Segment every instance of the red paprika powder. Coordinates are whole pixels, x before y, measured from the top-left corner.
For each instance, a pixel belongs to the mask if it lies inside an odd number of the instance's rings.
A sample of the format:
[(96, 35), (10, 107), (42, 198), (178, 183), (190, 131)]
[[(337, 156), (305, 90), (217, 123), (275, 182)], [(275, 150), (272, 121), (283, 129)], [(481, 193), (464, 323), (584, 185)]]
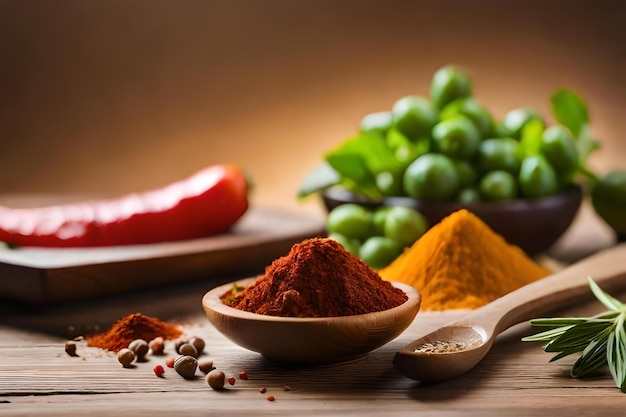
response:
[(182, 335), (182, 330), (178, 327), (167, 323), (153, 317), (146, 316), (140, 313), (134, 313), (121, 318), (106, 332), (97, 334), (87, 337), (87, 342), (88, 346), (100, 348), (116, 352), (123, 348), (126, 348), (134, 339), (142, 339), (148, 342), (157, 337), (161, 337), (165, 339), (175, 339)]
[[(376, 272), (356, 256), (348, 252), (337, 241), (327, 238), (313, 238), (293, 245), (290, 251), (287, 255), (277, 259), (266, 269), (265, 273), (228, 303), (232, 307), (259, 314), (287, 317), (330, 317), (354, 315), (386, 310), (397, 306), (408, 300), (405, 293), (380, 277)], [(233, 295), (229, 292), (222, 297), (223, 301)]]

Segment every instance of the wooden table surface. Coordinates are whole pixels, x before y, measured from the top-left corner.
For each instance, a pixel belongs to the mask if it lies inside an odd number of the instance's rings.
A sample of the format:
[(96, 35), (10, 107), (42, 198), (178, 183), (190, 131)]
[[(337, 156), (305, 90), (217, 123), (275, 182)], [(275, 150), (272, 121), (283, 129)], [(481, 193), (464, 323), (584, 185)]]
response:
[[(363, 357), (347, 362), (315, 366), (282, 366), (267, 362), (257, 354), (235, 346), (212, 328), (201, 311), (200, 298), (210, 287), (210, 282), (195, 282), (176, 289), (168, 288), (92, 302), (41, 308), (30, 308), (18, 305), (4, 309), (0, 323), (0, 415), (58, 415), (127, 416), (182, 415), (272, 415), (311, 416), (315, 415), (374, 416), (418, 415), (423, 416), (578, 415), (623, 415), (626, 398), (616, 387), (607, 370), (587, 379), (573, 379), (568, 375), (572, 361), (568, 359), (549, 364), (550, 355), (543, 352), (538, 344), (519, 341), (522, 336), (535, 332), (525, 323), (515, 326), (500, 336), (493, 349), (476, 369), (455, 379), (434, 385), (423, 385), (402, 376), (392, 366), (393, 355), (400, 348), (420, 335), (462, 315), (462, 311), (420, 312), (411, 326), (397, 339)], [(249, 380), (238, 380), (225, 391), (212, 391), (200, 376), (192, 380), (184, 380), (168, 367), (164, 378), (156, 378), (151, 368), (164, 360), (155, 356), (131, 369), (123, 369), (112, 354), (78, 343), (78, 358), (65, 354), (63, 332), (80, 332), (84, 326), (94, 328), (132, 312), (141, 312), (183, 325), (186, 334), (202, 336), (207, 342), (207, 356), (229, 376), (246, 370)], [(550, 254), (556, 265), (572, 262), (614, 244), (614, 237), (591, 213), (588, 207), (584, 207), (573, 226)], [(554, 314), (585, 315), (602, 310), (602, 305), (591, 301)], [(273, 395), (276, 401), (267, 401), (267, 395)], [(258, 392), (263, 386), (268, 390), (265, 394)]]

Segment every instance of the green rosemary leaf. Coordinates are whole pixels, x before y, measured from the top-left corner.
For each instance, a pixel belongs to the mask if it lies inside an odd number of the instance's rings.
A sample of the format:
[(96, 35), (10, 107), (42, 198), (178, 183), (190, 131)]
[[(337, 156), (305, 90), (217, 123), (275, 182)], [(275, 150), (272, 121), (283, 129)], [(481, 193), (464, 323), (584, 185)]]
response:
[(567, 349), (562, 351), (550, 359), (549, 362), (554, 362), (556, 361), (572, 354), (581, 352), (585, 348), (574, 348), (570, 349)]
[(588, 322), (573, 326), (564, 333), (553, 340), (550, 344), (550, 350), (545, 350), (548, 352), (556, 352), (564, 349), (587, 345), (592, 340), (599, 334), (603, 332), (607, 328), (613, 324), (611, 322), (603, 321), (589, 320)]
[(610, 310), (619, 311), (625, 309), (624, 304), (607, 293), (602, 290), (595, 282), (591, 277), (588, 277), (588, 281), (591, 289), (595, 297)]
[(540, 318), (529, 321), (531, 325), (537, 327), (550, 327), (550, 329), (531, 336), (524, 337), (522, 341), (544, 341), (543, 350), (547, 352), (557, 353), (550, 359), (550, 363), (575, 353), (581, 354), (572, 366), (571, 375), (576, 378), (583, 377), (591, 372), (608, 366), (616, 385), (622, 392), (626, 393), (626, 305), (602, 290), (592, 279), (588, 277), (590, 288), (595, 297), (610, 310), (589, 318)]
[(615, 331), (610, 334), (608, 338), (606, 356), (610, 371), (617, 386), (624, 390), (624, 382), (626, 378), (626, 332), (624, 329), (624, 324), (626, 313), (623, 313), (617, 320), (615, 326)]
[(610, 372), (617, 386), (621, 387), (621, 381), (622, 381), (620, 373), (621, 372), (617, 362), (617, 353), (618, 349), (616, 345), (617, 345), (617, 340), (616, 333), (612, 333), (609, 337), (607, 343), (607, 347), (606, 356)]
[(595, 340), (590, 342), (576, 362), (573, 365), (571, 373), (574, 378), (579, 378), (584, 376), (595, 370), (603, 368), (607, 365), (606, 361), (607, 345), (607, 340)]
[(558, 336), (566, 332), (570, 328), (574, 326), (569, 326), (565, 327), (551, 329), (534, 335), (528, 336), (523, 338), (522, 341), (540, 341), (551, 340)]
[(558, 327), (574, 325), (586, 322), (589, 320), (586, 318), (540, 318), (538, 319), (534, 319), (530, 321), (530, 324), (535, 327)]

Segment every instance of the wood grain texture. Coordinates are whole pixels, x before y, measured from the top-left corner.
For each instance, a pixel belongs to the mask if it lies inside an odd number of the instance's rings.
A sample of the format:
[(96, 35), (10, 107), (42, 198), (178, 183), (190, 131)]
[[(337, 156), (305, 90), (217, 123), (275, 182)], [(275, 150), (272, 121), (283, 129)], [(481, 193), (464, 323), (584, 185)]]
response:
[[(207, 340), (207, 355), (229, 376), (246, 369), (250, 377), (247, 381), (239, 380), (225, 392), (212, 391), (199, 374), (195, 380), (184, 380), (167, 367), (165, 378), (156, 378), (152, 372), (154, 364), (163, 362), (162, 358), (152, 358), (133, 369), (123, 369), (112, 354), (79, 345), (79, 357), (70, 357), (63, 352), (63, 338), (49, 338), (46, 343), (9, 341), (4, 338), (0, 344), (0, 414), (9, 416), (24, 415), (114, 415), (137, 416), (178, 414), (182, 412), (201, 415), (323, 415), (361, 416), (374, 415), (485, 416), (512, 415), (535, 416), (559, 413), (582, 415), (622, 415), (625, 398), (614, 385), (608, 372), (602, 372), (593, 378), (578, 380), (569, 378), (570, 361), (548, 364), (549, 355), (544, 353), (537, 344), (520, 342), (520, 338), (532, 332), (527, 324), (520, 324), (500, 336), (493, 349), (480, 365), (465, 375), (437, 385), (422, 385), (402, 376), (393, 369), (391, 362), (396, 351), (415, 337), (463, 315), (461, 311), (420, 313), (409, 329), (397, 339), (364, 357), (351, 361), (319, 366), (281, 366), (266, 361), (260, 355), (235, 346), (220, 334), (201, 316), (190, 316), (181, 321), (189, 335), (199, 335)], [(567, 311), (563, 314), (590, 314), (599, 310), (596, 302)], [(266, 400), (268, 393), (277, 397), (273, 403)], [(265, 395), (258, 392), (261, 387), (268, 388)]]
[[(409, 328), (396, 339), (365, 356), (351, 361), (321, 366), (279, 366), (268, 362), (258, 355), (232, 344), (209, 324), (200, 304), (202, 295), (211, 287), (209, 282), (201, 282), (62, 306), (30, 308), (1, 305), (0, 324), (0, 416), (67, 416), (76, 415), (136, 417), (166, 415), (272, 416), (416, 416), (437, 417), (460, 416), (622, 416), (626, 397), (616, 388), (607, 370), (585, 379), (571, 379), (569, 372), (573, 358), (549, 364), (550, 355), (543, 352), (539, 344), (519, 341), (522, 337), (537, 332), (524, 322), (499, 335), (493, 348), (481, 363), (467, 374), (436, 385), (424, 385), (404, 377), (392, 367), (392, 361), (396, 352), (413, 340), (463, 315), (462, 311), (420, 312)], [(100, 330), (122, 315), (136, 311), (144, 312), (183, 325), (187, 334), (203, 336), (207, 342), (207, 355), (230, 376), (246, 369), (250, 377), (248, 381), (239, 381), (226, 392), (213, 392), (200, 377), (190, 381), (184, 380), (167, 368), (165, 379), (155, 378), (152, 366), (161, 361), (153, 358), (134, 369), (122, 369), (112, 354), (79, 346), (80, 357), (68, 357), (63, 350), (65, 338), (50, 334), (65, 334), (66, 328)], [(590, 213), (586, 205), (573, 227), (551, 253), (561, 260), (575, 260), (613, 244), (613, 236)], [(585, 316), (600, 312), (603, 308), (598, 302), (590, 301), (554, 315)], [(265, 400), (267, 393), (275, 395), (275, 402)], [(257, 390), (262, 387), (269, 389), (264, 396)], [(621, 299), (626, 299), (625, 294), (614, 294)], [(283, 391), (286, 384), (292, 390)]]
[[(405, 375), (417, 380), (427, 382), (437, 382), (449, 379), (464, 373), (476, 366), (489, 351), (497, 336), (503, 331), (514, 325), (579, 302), (591, 296), (587, 277), (592, 275), (599, 287), (610, 293), (626, 290), (626, 244), (620, 244), (591, 256), (550, 276), (524, 286), (468, 314), (459, 320), (437, 329), (433, 332), (412, 342), (400, 351), (394, 360), (394, 366)], [(426, 352), (419, 350), (424, 344), (432, 346), (441, 343), (452, 346), (453, 350)]]

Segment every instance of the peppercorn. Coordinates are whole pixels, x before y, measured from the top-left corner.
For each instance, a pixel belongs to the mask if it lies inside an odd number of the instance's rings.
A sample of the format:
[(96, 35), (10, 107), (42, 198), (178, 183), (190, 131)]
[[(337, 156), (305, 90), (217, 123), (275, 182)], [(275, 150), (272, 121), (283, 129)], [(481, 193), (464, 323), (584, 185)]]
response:
[(122, 364), (122, 366), (126, 368), (131, 366), (132, 363), (135, 359), (135, 355), (133, 351), (127, 348), (124, 348), (119, 351), (118, 350), (117, 357), (118, 361)]
[(198, 364), (196, 358), (191, 356), (185, 355), (176, 359), (174, 364), (174, 368), (178, 374), (187, 379), (191, 379), (195, 374)]
[(159, 364), (154, 366), (153, 371), (156, 376), (159, 377), (164, 376), (162, 375), (166, 372), (165, 371), (162, 365)]
[(128, 347), (135, 355), (138, 361), (144, 361), (145, 357), (149, 350), (149, 345), (145, 340), (141, 339), (135, 339), (130, 343)]
[(215, 369), (207, 373), (206, 380), (209, 386), (215, 390), (221, 390), (224, 388), (225, 380), (225, 373), (219, 370)]
[(208, 374), (211, 370), (215, 369), (213, 360), (209, 359), (205, 359), (200, 361), (199, 360), (198, 367), (203, 373)]
[(268, 401), (275, 401), (275, 397), (273, 395), (269, 395), (266, 397)]
[(204, 351), (205, 345), (205, 341), (201, 338), (197, 336), (196, 336), (192, 338), (191, 338), (189, 342), (191, 344), (196, 348), (198, 356), (199, 355)]
[(284, 387), (284, 391), (290, 391), (291, 389), (292, 388), (288, 385), (285, 385)]
[(237, 380), (233, 377), (229, 377), (228, 379), (228, 383), (231, 385), (234, 385), (236, 381)]
[(198, 356), (198, 352), (196, 348), (190, 343), (183, 343), (179, 348), (178, 353), (181, 355), (191, 356), (195, 358), (199, 357)]
[(168, 357), (165, 361), (165, 365), (170, 368), (174, 368), (175, 360), (176, 359), (172, 357)]
[(263, 387), (259, 389), (259, 392), (263, 394), (266, 393), (267, 389), (264, 387)]
[(70, 356), (78, 356), (76, 352), (77, 348), (76, 343), (73, 342), (73, 341), (69, 341), (65, 343), (65, 352)]
[(164, 339), (161, 337), (156, 337), (149, 342), (149, 348), (154, 355), (162, 355), (164, 352)]
[(241, 371), (239, 374), (239, 378), (243, 380), (247, 380), (248, 379), (248, 375), (246, 371)]
[(185, 344), (188, 343), (187, 339), (180, 339), (175, 342), (175, 351), (180, 354), (180, 347)]

